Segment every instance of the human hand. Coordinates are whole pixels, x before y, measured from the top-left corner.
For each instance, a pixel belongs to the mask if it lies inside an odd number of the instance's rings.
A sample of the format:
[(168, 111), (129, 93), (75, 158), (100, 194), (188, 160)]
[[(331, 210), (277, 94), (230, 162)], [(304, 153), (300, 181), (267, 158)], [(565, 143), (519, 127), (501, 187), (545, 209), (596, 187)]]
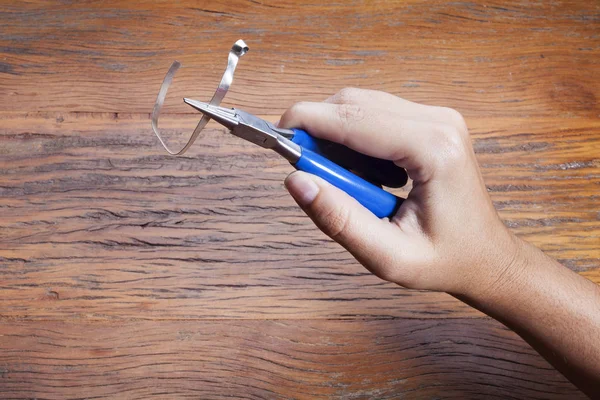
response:
[(297, 202), (323, 232), (346, 248), (356, 259), (377, 276), (408, 288), (438, 290), (460, 295), (485, 290), (507, 276), (518, 251), (518, 241), (501, 222), (489, 197), (478, 167), (465, 122), (459, 113), (451, 109), (417, 104), (383, 92), (355, 89), (344, 89), (322, 103), (301, 102), (293, 106), (283, 114), (278, 126), (285, 128), (303, 128), (313, 136), (340, 143), (367, 155), (390, 160), (405, 168), (413, 182), (412, 189), (395, 216), (389, 220), (376, 217), (347, 194), (317, 177), (300, 171), (292, 173), (285, 181), (286, 187)]
[(317, 137), (341, 143), (357, 151), (379, 158), (391, 160), (406, 170), (413, 183), (413, 188), (392, 219), (379, 219), (347, 194), (317, 177), (303, 172), (294, 172), (286, 180), (285, 185), (298, 203), (322, 231), (344, 246), (368, 269), (379, 277), (409, 288), (445, 291), (504, 323), (518, 333), (571, 381), (593, 398), (600, 395), (600, 348), (595, 340), (600, 334), (600, 291), (597, 285), (565, 268), (536, 248), (512, 235), (500, 220), (489, 197), (478, 167), (465, 122), (458, 112), (450, 109), (416, 104), (382, 92), (353, 89), (344, 89), (323, 103), (298, 103), (285, 112), (279, 126), (302, 128)]

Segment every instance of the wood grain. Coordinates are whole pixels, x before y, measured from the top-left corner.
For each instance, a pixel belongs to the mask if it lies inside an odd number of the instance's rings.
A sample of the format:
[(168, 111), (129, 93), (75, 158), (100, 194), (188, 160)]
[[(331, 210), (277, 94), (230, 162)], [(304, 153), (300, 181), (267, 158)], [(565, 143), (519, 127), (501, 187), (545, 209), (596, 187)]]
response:
[(417, 102), (455, 107), (466, 116), (481, 169), (495, 206), (510, 229), (593, 281), (600, 284), (600, 33), (600, 3), (593, 1), (520, 1), (448, 2), (437, 0), (324, 2), (281, 0), (85, 2), (35, 0), (2, 3), (0, 18), (0, 398), (40, 399), (111, 398), (475, 398), (580, 399), (580, 393), (512, 332), (445, 294), (406, 290), (374, 278), (337, 245), (316, 230), (286, 193), (281, 181), (293, 169), (279, 157), (229, 135), (214, 123), (185, 157), (167, 157), (150, 131), (149, 114), (164, 73), (175, 58), (184, 63), (168, 96), (162, 126), (179, 139), (177, 132), (190, 131), (199, 116), (181, 103), (182, 96), (208, 100), (225, 65), (225, 55), (234, 41), (243, 37), (252, 49), (242, 60), (226, 102), (274, 120), (295, 101), (324, 99), (344, 86), (382, 89)]
[(430, 320), (347, 321), (234, 321), (74, 322), (14, 322), (3, 327), (0, 347), (0, 397), (57, 399), (74, 398), (111, 398), (118, 396), (130, 399), (163, 398), (167, 395), (176, 398), (222, 398), (231, 397), (253, 399), (274, 398), (379, 399), (406, 398), (417, 399), (478, 399), (482, 398), (523, 399), (578, 399), (584, 397), (518, 337), (494, 321), (450, 319), (444, 321)]
[[(170, 94), (172, 100), (185, 96), (209, 99), (225, 66), (226, 53), (235, 39), (244, 38), (252, 48), (242, 61), (227, 102), (257, 113), (279, 113), (298, 100), (322, 100), (346, 85), (385, 90), (416, 101), (454, 107), (469, 116), (540, 116), (597, 117), (599, 113), (600, 82), (597, 78), (600, 50), (600, 9), (597, 1), (525, 2), (521, 1), (453, 2), (417, 0), (324, 3), (320, 1), (251, 1), (247, 0), (158, 2), (150, 1), (123, 2), (114, 0), (101, 2), (33, 1), (4, 4), (0, 40), (0, 110), (22, 111), (150, 112), (163, 75), (174, 58), (184, 65)], [(169, 101), (166, 111), (190, 112), (181, 102)]]
[[(2, 316), (34, 319), (55, 318), (303, 318), (404, 317), (437, 318), (481, 315), (446, 294), (405, 290), (371, 276), (339, 246), (317, 231), (286, 193), (281, 181), (293, 169), (280, 157), (234, 137), (212, 122), (204, 138), (183, 158), (166, 156), (149, 130), (148, 115), (76, 114), (3, 114), (0, 207), (5, 211), (0, 226), (1, 279), (3, 296)], [(474, 143), (491, 196), (507, 224), (520, 235), (538, 245), (575, 271), (588, 271), (600, 265), (598, 197), (600, 182), (600, 122), (596, 120), (470, 119)], [(175, 116), (163, 121), (170, 130), (196, 120), (193, 116)]]

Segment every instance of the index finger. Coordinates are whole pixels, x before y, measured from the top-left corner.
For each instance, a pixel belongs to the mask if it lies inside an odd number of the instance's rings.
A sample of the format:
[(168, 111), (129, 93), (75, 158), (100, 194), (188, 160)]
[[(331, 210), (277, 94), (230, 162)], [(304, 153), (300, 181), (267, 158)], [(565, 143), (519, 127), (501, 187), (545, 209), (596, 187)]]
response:
[(460, 128), (465, 127), (465, 123), (461, 114), (455, 110), (447, 107), (432, 106), (413, 102), (383, 91), (346, 87), (324, 101), (327, 103), (342, 104), (355, 104), (361, 106), (385, 110), (392, 112), (396, 115), (408, 118), (413, 120), (445, 123)]
[(398, 165), (403, 167), (414, 181), (424, 181), (430, 178), (439, 165), (439, 159), (447, 154), (444, 144), (457, 144), (452, 142), (461, 139), (452, 132), (452, 128), (447, 125), (434, 122), (417, 121), (400, 117), (387, 110), (375, 109), (353, 104), (342, 104), (302, 102), (293, 106), (284, 113), (279, 123), (280, 128), (301, 128), (314, 136), (342, 144), (359, 152), (375, 157), (394, 161)]

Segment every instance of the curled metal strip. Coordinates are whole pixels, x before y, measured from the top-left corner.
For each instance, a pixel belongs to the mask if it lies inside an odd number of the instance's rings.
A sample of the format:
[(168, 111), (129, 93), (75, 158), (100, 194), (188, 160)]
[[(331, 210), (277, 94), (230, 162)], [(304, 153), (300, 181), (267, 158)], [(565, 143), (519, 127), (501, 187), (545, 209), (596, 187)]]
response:
[[(167, 152), (172, 155), (179, 155), (184, 154), (195, 141), (200, 133), (208, 122), (211, 119), (205, 115), (200, 120), (187, 143), (180, 151), (172, 151), (163, 140), (158, 129), (158, 120), (168, 89), (172, 82), (174, 75), (181, 65), (177, 60), (171, 66), (164, 79), (157, 97), (151, 117), (152, 121), (152, 129)], [(233, 80), (233, 75), (240, 57), (244, 55), (249, 49), (243, 40), (239, 40), (234, 43), (229, 53), (227, 67), (223, 75), (219, 85), (215, 93), (210, 101), (211, 105), (219, 106), (225, 96)]]

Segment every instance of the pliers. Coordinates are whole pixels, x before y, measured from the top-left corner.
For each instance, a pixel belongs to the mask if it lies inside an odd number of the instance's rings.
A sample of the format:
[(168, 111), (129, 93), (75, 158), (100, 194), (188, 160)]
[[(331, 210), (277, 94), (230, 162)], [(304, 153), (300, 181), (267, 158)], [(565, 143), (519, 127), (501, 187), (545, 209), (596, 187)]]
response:
[(407, 175), (404, 169), (396, 165), (391, 161), (374, 158), (352, 150), (342, 145), (313, 137), (303, 130), (278, 128), (269, 122), (242, 110), (225, 108), (194, 100), (185, 98), (184, 102), (229, 129), (234, 135), (265, 148), (272, 149), (289, 161), (295, 168), (318, 176), (347, 193), (378, 217), (383, 218), (393, 216), (401, 204), (402, 199), (382, 189), (380, 185), (391, 187), (401, 187), (407, 183)]

